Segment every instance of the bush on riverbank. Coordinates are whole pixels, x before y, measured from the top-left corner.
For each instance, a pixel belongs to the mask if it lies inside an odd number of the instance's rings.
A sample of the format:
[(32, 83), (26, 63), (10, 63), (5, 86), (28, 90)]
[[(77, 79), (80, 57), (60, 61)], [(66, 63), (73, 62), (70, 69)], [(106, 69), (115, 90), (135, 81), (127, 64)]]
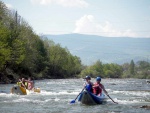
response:
[(135, 78), (146, 79), (150, 79), (150, 63), (145, 61), (139, 61), (136, 63), (135, 64), (133, 60), (132, 59), (130, 63), (124, 63), (123, 65), (113, 64), (115, 63), (108, 64), (104, 64), (100, 61), (98, 60), (97, 62), (90, 66), (88, 66), (83, 70), (82, 71), (80, 75), (78, 76), (82, 77), (86, 75), (90, 75), (92, 77), (100, 76), (106, 78)]

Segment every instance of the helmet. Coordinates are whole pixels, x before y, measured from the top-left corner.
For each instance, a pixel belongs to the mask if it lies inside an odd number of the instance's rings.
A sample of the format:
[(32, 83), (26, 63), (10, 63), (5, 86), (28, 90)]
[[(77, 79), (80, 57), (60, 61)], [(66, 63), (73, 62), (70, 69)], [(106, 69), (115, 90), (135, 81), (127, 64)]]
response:
[(91, 79), (91, 77), (87, 75), (84, 79), (92, 80)]
[(101, 77), (97, 77), (96, 80), (97, 81), (101, 81)]

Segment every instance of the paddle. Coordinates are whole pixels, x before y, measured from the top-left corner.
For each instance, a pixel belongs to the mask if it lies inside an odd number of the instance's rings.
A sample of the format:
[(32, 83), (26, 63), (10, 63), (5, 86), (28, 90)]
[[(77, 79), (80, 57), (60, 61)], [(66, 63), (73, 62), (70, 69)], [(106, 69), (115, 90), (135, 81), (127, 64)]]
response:
[(85, 86), (80, 93), (79, 93), (75, 99), (70, 102), (70, 104), (76, 103), (75, 102), (78, 97), (83, 91), (85, 88)]
[(119, 104), (113, 100), (108, 94), (106, 94), (114, 103)]
[(25, 89), (27, 89), (25, 85), (22, 80), (19, 79), (19, 80)]
[(108, 97), (114, 102), (114, 103), (119, 104), (113, 100), (108, 94), (103, 85), (102, 84), (103, 87), (102, 88), (99, 86), (100, 89), (104, 89), (103, 90)]

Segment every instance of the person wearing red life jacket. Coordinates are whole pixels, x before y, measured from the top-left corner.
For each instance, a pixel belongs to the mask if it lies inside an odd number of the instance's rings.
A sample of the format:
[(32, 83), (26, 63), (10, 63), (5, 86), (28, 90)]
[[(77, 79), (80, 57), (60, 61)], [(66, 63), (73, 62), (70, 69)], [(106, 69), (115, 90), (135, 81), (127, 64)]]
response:
[(106, 91), (104, 86), (100, 83), (101, 81), (101, 77), (97, 77), (96, 80), (96, 82), (93, 86), (93, 93), (98, 96), (100, 96), (102, 93), (103, 90), (104, 92), (114, 103), (119, 104), (113, 100), (109, 95), (107, 91)]
[(105, 94), (108, 95), (107, 91), (106, 91), (104, 86), (100, 83), (101, 81), (101, 77), (97, 77), (96, 79), (96, 83), (94, 83), (93, 88), (93, 93), (96, 95), (100, 96), (102, 93), (103, 90)]

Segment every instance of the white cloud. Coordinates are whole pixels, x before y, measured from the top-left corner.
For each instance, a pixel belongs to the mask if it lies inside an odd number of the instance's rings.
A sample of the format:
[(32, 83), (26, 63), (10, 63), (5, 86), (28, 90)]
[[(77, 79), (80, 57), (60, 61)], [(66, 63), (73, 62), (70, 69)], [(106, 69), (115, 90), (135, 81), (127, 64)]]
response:
[(31, 3), (35, 4), (39, 4), (44, 5), (51, 4), (55, 2), (55, 0), (30, 0), (31, 2)]
[(133, 31), (129, 29), (122, 31), (118, 30), (112, 27), (114, 26), (109, 22), (107, 20), (104, 25), (102, 25), (96, 21), (96, 20), (93, 15), (84, 15), (84, 16), (80, 18), (80, 19), (76, 21), (76, 27), (74, 31), (72, 32), (77, 33), (86, 34), (97, 35), (101, 36), (116, 37), (123, 37), (127, 36), (128, 37), (137, 37), (137, 34), (133, 32), (131, 32)]
[(13, 6), (10, 4), (5, 4), (8, 9), (13, 9)]
[(66, 7), (88, 7), (89, 4), (86, 2), (84, 1), (86, 0), (29, 0), (34, 4), (48, 5), (51, 4), (56, 4)]

